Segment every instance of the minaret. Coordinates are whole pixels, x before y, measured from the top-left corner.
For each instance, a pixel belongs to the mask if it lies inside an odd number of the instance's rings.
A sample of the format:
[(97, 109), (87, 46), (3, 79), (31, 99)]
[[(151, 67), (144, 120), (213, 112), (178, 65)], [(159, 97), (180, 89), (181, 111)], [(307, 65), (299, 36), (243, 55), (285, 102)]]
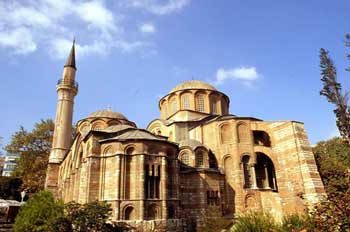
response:
[(55, 127), (53, 137), (52, 148), (50, 154), (45, 186), (45, 190), (46, 189), (52, 192), (57, 196), (58, 178), (59, 170), (59, 166), (66, 154), (70, 149), (72, 141), (72, 124), (73, 112), (74, 98), (78, 92), (78, 85), (75, 81), (76, 66), (75, 59), (75, 40), (74, 40), (69, 56), (65, 65), (64, 66), (62, 78), (58, 82), (56, 88), (58, 96), (57, 110), (56, 113)]

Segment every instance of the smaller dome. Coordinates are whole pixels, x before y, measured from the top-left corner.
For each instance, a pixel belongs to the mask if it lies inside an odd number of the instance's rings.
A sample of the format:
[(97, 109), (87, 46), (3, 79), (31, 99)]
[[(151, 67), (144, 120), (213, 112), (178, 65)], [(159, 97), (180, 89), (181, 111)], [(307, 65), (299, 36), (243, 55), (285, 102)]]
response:
[(105, 117), (106, 118), (119, 119), (128, 120), (123, 114), (116, 112), (114, 112), (110, 110), (98, 110), (88, 115), (87, 118), (101, 118)]
[(194, 89), (202, 89), (218, 91), (217, 90), (215, 87), (208, 83), (198, 80), (190, 80), (179, 84), (176, 86), (170, 91), (171, 93), (174, 92), (181, 90)]

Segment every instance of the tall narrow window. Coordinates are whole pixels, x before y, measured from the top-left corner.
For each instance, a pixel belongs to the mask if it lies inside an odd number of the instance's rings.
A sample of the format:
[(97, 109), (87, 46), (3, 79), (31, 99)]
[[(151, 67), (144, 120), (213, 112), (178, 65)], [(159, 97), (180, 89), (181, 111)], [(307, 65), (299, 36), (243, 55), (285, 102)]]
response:
[(146, 198), (150, 199), (159, 198), (160, 188), (160, 166), (154, 165), (148, 166), (150, 165), (146, 165), (145, 168), (145, 194)]
[(198, 94), (196, 97), (196, 110), (200, 112), (205, 112), (204, 94)]
[(204, 163), (204, 155), (202, 151), (198, 151), (196, 154), (195, 159), (196, 157), (196, 167), (202, 167)]
[(177, 110), (177, 103), (175, 99), (172, 99), (171, 102), (171, 113), (174, 114)]
[(163, 114), (165, 118), (167, 117), (168, 113), (167, 105), (164, 104), (163, 109)]
[(237, 127), (238, 139), (239, 143), (248, 143), (250, 140), (250, 132), (248, 126), (244, 123), (240, 123), (240, 125), (239, 123)]
[(222, 130), (220, 130), (221, 142), (224, 143), (228, 143), (230, 142), (230, 138), (232, 137), (230, 129), (230, 125), (229, 124), (226, 124), (222, 125), (220, 129)]
[(210, 98), (211, 113), (214, 114), (218, 114), (218, 110), (217, 97), (214, 95), (213, 94)]
[(244, 188), (251, 188), (251, 179), (250, 170), (249, 161), (250, 157), (248, 155), (244, 155), (242, 159), (243, 168), (244, 180)]
[(185, 165), (189, 165), (189, 157), (188, 153), (184, 153), (181, 157), (181, 162)]
[(183, 109), (190, 109), (190, 95), (186, 94), (182, 96), (182, 99)]
[(125, 175), (125, 199), (130, 199), (131, 181), (131, 167), (132, 157), (130, 156), (126, 156), (125, 159), (126, 166)]
[(213, 114), (217, 114), (218, 112), (217, 108), (217, 104), (216, 100), (212, 102), (212, 112)]

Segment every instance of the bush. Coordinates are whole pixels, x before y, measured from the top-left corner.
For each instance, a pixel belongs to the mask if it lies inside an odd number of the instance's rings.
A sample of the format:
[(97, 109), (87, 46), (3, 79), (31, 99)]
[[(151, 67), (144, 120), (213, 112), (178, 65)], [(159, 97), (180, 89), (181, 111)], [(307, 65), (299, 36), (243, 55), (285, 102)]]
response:
[(16, 218), (14, 226), (14, 232), (28, 232), (45, 231), (49, 231), (52, 224), (59, 218), (63, 217), (63, 203), (55, 200), (52, 193), (46, 191), (42, 191), (33, 195), (25, 205), (21, 206), (19, 213)]
[(132, 228), (122, 224), (115, 225), (107, 222), (111, 214), (112, 209), (110, 207), (107, 203), (103, 202), (94, 201), (89, 203), (83, 204), (72, 202), (65, 204), (64, 209), (64, 216), (56, 220), (49, 229), (53, 232), (93, 232), (97, 231), (110, 232), (117, 232), (128, 231)]
[(222, 213), (219, 207), (210, 206), (205, 214), (202, 215), (204, 227), (197, 227), (194, 231), (201, 232), (212, 232), (225, 230), (228, 227), (233, 223), (231, 219), (228, 219), (224, 217), (222, 217)]
[(313, 226), (311, 222), (311, 220), (309, 216), (305, 215), (292, 214), (283, 218), (281, 229), (281, 231), (286, 232), (292, 232), (309, 231), (313, 231)]
[(74, 231), (105, 231), (106, 227), (107, 227), (106, 222), (111, 215), (111, 210), (110, 205), (104, 202), (100, 203), (100, 202), (96, 201), (81, 205), (80, 203), (71, 202), (65, 205), (65, 211), (66, 217), (71, 223), (76, 230)]
[(233, 232), (275, 232), (280, 231), (280, 226), (276, 223), (271, 215), (265, 213), (259, 212), (249, 212), (238, 216), (238, 217), (235, 221), (235, 223), (231, 230)]

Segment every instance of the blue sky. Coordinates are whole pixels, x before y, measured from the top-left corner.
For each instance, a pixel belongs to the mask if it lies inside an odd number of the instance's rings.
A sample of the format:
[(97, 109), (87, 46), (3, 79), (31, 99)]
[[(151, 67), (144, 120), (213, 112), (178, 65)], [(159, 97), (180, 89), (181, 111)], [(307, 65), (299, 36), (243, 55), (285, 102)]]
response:
[(344, 88), (350, 88), (349, 74), (344, 71), (347, 64), (343, 39), (345, 34), (350, 32), (348, 25), (350, 2), (345, 0), (331, 2), (323, 0), (264, 1), (252, 0), (241, 1), (237, 0), (121, 0), (117, 1), (89, 0), (84, 1), (62, 0), (2, 0), (0, 4), (0, 59), (1, 73), (0, 96), (2, 100), (0, 119), (0, 134), (3, 138), (3, 145), (9, 142), (11, 135), (22, 125), (29, 130), (39, 119), (54, 118), (57, 99), (55, 86), (62, 73), (62, 69), (74, 36), (77, 41), (77, 80), (81, 88), (75, 100), (74, 123), (94, 111), (110, 107), (115, 111), (121, 112), (140, 127), (145, 128), (150, 121), (159, 116), (158, 100), (177, 84), (190, 79), (198, 79), (212, 83), (231, 98), (230, 113), (241, 116), (250, 116), (268, 120), (294, 120), (304, 122), (312, 144), (335, 135), (337, 131), (331, 105), (318, 93), (321, 88), (318, 52), (321, 47), (329, 49), (338, 69), (338, 77)]

